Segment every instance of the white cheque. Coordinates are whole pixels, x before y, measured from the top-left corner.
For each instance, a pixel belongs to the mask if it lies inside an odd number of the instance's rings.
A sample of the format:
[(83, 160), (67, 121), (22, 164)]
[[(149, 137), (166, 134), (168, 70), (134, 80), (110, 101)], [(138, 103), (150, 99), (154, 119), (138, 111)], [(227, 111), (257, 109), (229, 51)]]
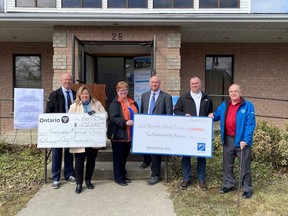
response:
[(106, 147), (106, 115), (102, 113), (96, 113), (91, 116), (85, 113), (48, 113), (44, 114), (40, 114), (38, 120), (38, 141), (37, 148), (46, 148), (69, 147), (95, 147), (97, 148)]
[(211, 118), (207, 117), (191, 117), (179, 116), (157, 115), (146, 115), (136, 114), (134, 118), (134, 124), (132, 148), (133, 153), (153, 154), (172, 155), (191, 156), (212, 157), (213, 129), (213, 122)]

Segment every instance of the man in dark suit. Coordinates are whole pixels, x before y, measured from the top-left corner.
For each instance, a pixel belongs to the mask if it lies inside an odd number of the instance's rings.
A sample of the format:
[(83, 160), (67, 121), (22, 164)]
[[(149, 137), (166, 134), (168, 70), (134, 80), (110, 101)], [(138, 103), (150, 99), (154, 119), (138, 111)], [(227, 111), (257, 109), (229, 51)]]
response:
[[(201, 81), (197, 76), (190, 78), (190, 91), (180, 96), (175, 106), (174, 111), (175, 115), (182, 115), (190, 117), (191, 116), (205, 116), (207, 117), (209, 113), (213, 111), (213, 106), (211, 98), (205, 93), (201, 91), (201, 85), (202, 87)], [(191, 157), (187, 156), (182, 157), (182, 170), (183, 178), (179, 185), (180, 189), (185, 190), (191, 183)], [(209, 189), (208, 188), (205, 181), (206, 177), (206, 158), (202, 157), (197, 157), (197, 171), (198, 183), (201, 189), (205, 191)]]
[[(58, 89), (51, 92), (47, 101), (46, 113), (67, 113), (71, 104), (72, 104), (76, 96), (76, 92), (71, 89), (72, 85), (72, 75), (69, 73), (63, 73), (61, 76), (61, 82), (62, 86)], [(63, 148), (52, 148), (52, 188), (57, 189), (59, 188), (60, 182), (61, 171), (62, 159)], [(69, 153), (69, 148), (64, 148), (64, 176), (65, 180), (73, 184), (76, 184), (76, 181), (73, 175), (73, 154)]]
[[(160, 114), (168, 115), (172, 115), (173, 111), (172, 96), (160, 90), (160, 79), (156, 76), (152, 76), (154, 77), (151, 77), (149, 82), (151, 91), (142, 94), (141, 99), (141, 109), (140, 113), (145, 114), (152, 114), (162, 115)], [(142, 163), (141, 168), (145, 168), (149, 166), (150, 162), (151, 161), (152, 161), (151, 168), (151, 177), (148, 181), (147, 184), (152, 185), (156, 184), (161, 180), (160, 176), (161, 164), (161, 155), (145, 155), (143, 165)], [(149, 160), (150, 156), (152, 158)]]

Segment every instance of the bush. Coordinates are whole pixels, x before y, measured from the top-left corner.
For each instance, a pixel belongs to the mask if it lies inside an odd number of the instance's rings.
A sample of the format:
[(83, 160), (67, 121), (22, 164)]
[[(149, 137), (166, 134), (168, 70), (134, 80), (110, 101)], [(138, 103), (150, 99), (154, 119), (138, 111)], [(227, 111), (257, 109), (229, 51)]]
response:
[(274, 125), (265, 121), (258, 121), (254, 135), (254, 143), (252, 148), (254, 160), (267, 164), (270, 164), (274, 169), (278, 169), (283, 166), (287, 165), (288, 159), (288, 126), (286, 126), (286, 130), (282, 131)]
[[(276, 171), (283, 167), (288, 165), (288, 123), (283, 131), (271, 123), (264, 121), (258, 121), (255, 129), (253, 142), (252, 153), (253, 161), (255, 166), (260, 166), (267, 167), (271, 168)], [(220, 129), (216, 129), (213, 144), (213, 158), (207, 160), (207, 176), (212, 182), (216, 182), (220, 179), (219, 175), (222, 171), (222, 142), (220, 133)], [(171, 157), (169, 162), (170, 172), (170, 176), (173, 178), (180, 179), (182, 175), (181, 161), (181, 157)], [(195, 157), (192, 157), (192, 164), (191, 171), (194, 175), (196, 168), (196, 161)], [(263, 174), (265, 178), (266, 175)]]

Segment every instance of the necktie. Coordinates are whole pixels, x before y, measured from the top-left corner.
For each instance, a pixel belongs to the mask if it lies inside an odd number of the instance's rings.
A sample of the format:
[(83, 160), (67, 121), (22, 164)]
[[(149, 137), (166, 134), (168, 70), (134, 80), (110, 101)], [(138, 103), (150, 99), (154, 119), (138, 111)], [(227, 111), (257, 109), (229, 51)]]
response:
[(66, 91), (67, 95), (67, 102), (68, 110), (69, 110), (71, 103), (72, 105), (71, 98), (69, 92), (70, 91)]
[(148, 114), (152, 114), (155, 104), (155, 93), (153, 93), (153, 94), (150, 101), (149, 112)]

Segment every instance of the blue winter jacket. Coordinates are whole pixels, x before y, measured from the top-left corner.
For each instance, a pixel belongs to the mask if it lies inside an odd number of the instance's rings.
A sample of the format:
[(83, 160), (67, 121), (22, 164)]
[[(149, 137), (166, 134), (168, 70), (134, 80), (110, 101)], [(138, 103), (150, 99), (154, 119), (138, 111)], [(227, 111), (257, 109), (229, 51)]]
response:
[[(253, 140), (253, 135), (256, 125), (254, 107), (252, 103), (242, 98), (242, 101), (236, 115), (236, 131), (234, 144), (235, 148), (240, 148), (240, 141), (244, 141), (250, 146), (252, 146)], [(228, 107), (229, 103), (228, 101), (224, 101), (217, 109), (213, 114), (214, 114), (214, 119), (212, 120), (216, 121), (220, 120), (220, 127), (221, 133), (222, 143), (224, 143), (225, 129), (225, 124), (227, 112)]]

